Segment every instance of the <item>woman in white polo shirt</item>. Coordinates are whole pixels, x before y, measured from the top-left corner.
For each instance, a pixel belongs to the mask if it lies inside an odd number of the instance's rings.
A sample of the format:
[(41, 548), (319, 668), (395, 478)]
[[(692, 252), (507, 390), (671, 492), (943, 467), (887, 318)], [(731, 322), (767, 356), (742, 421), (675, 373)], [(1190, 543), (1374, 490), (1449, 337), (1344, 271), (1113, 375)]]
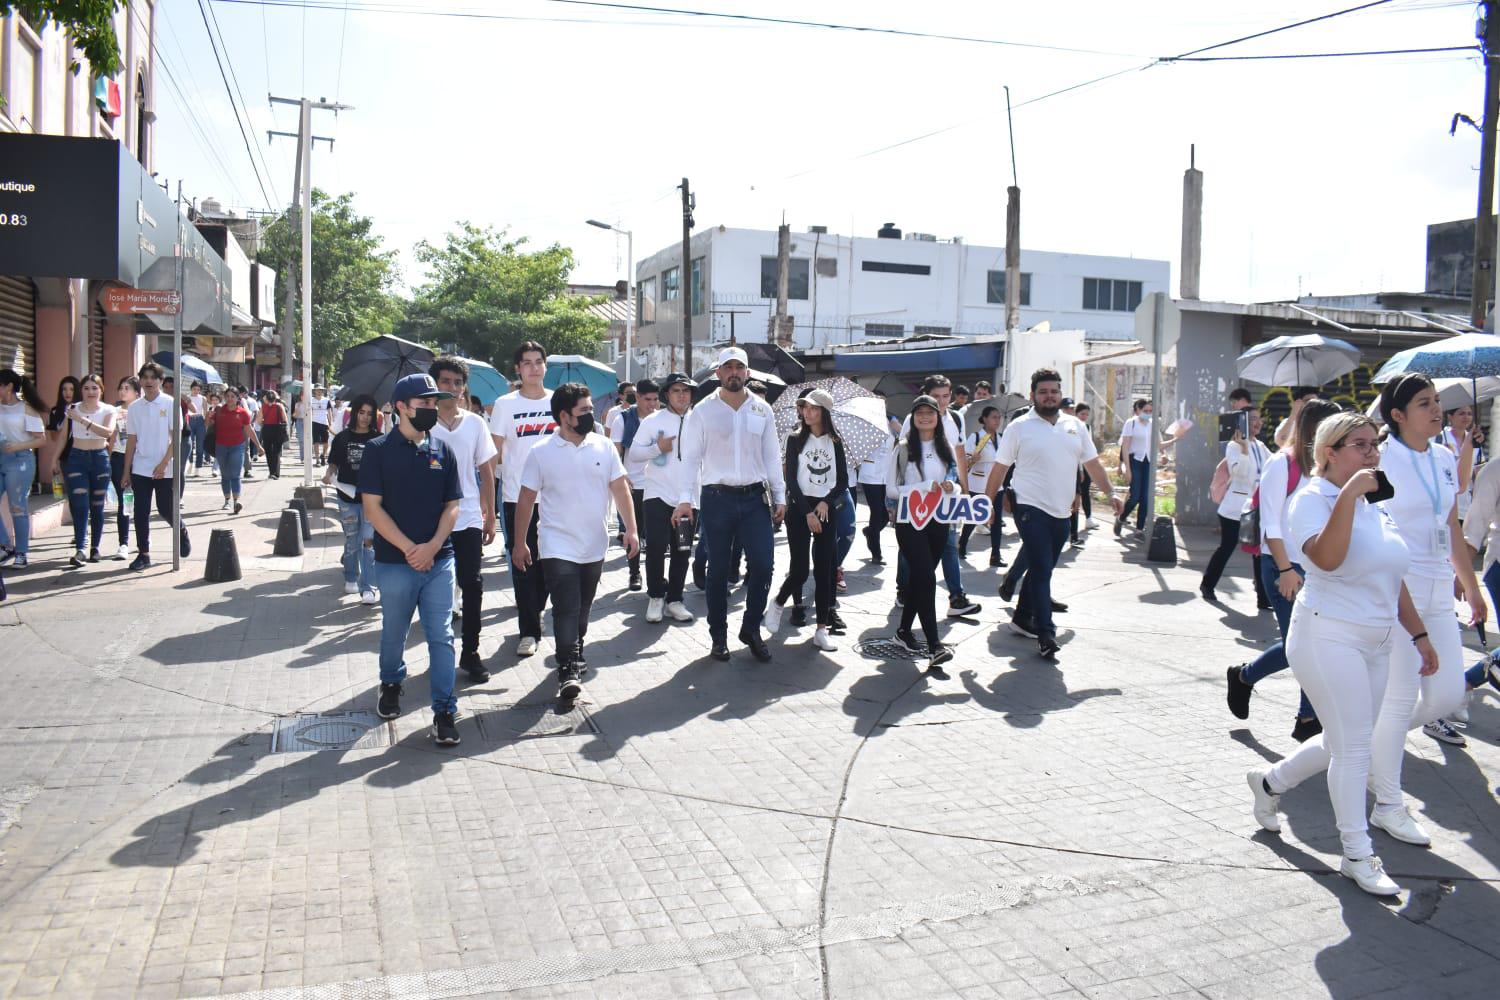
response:
[(1279, 795), (1326, 768), (1331, 802), (1344, 850), (1340, 872), (1374, 895), (1392, 895), (1399, 891), (1374, 854), (1364, 810), (1373, 732), (1384, 694), (1394, 646), (1412, 645), (1423, 675), (1437, 670), (1437, 652), (1402, 580), (1410, 561), (1407, 547), (1391, 515), (1365, 498), (1381, 485), (1374, 469), (1380, 460), (1376, 423), (1361, 413), (1346, 412), (1321, 422), (1314, 441), (1315, 477), (1291, 500), (1289, 548), (1305, 557), (1306, 578), (1295, 602), (1285, 650), (1293, 671), (1325, 727), (1269, 771), (1252, 769), (1246, 776), (1254, 797), (1254, 816), (1264, 829), (1279, 833)]
[(1432, 444), (1441, 427), (1442, 413), (1435, 386), (1425, 374), (1410, 373), (1386, 383), (1381, 392), (1380, 412), (1392, 432), (1383, 447), (1381, 467), (1395, 488), (1395, 495), (1382, 505), (1393, 519), (1411, 555), (1405, 584), (1438, 652), (1438, 672), (1419, 677), (1420, 659), (1406, 643), (1393, 648), (1386, 691), (1374, 733), (1372, 776), (1377, 803), (1370, 822), (1405, 842), (1427, 847), (1431, 839), (1406, 810), (1401, 791), (1401, 770), (1407, 731), (1420, 726), (1427, 735), (1442, 742), (1462, 745), (1465, 739), (1443, 720), (1462, 706), (1465, 698), (1465, 655), (1454, 607), (1455, 578), (1462, 589), (1476, 622), (1482, 623), (1488, 613), (1459, 524), (1456, 499), (1462, 487), (1458, 460), (1450, 450)]
[[(1200, 581), (1199, 591), (1206, 601), (1217, 602), (1215, 589), (1229, 560), (1238, 544), (1240, 519), (1259, 484), (1262, 472), (1271, 458), (1270, 452), (1259, 439), (1263, 424), (1261, 414), (1253, 409), (1246, 413), (1247, 423), (1235, 431), (1233, 439), (1225, 445), (1225, 458), (1229, 473), (1228, 488), (1217, 509), (1221, 533), (1220, 545), (1210, 558)], [(1259, 591), (1260, 557), (1258, 553), (1252, 557), (1253, 575)]]

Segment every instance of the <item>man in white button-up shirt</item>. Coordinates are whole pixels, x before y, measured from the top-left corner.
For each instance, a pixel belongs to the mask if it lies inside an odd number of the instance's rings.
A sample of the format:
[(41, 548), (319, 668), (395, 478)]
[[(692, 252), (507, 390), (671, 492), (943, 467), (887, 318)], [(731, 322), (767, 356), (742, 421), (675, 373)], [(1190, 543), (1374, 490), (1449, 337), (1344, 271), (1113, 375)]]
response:
[(771, 582), (773, 563), (773, 523), (779, 525), (785, 513), (785, 483), (772, 407), (747, 392), (748, 360), (744, 350), (732, 346), (721, 351), (717, 373), (721, 386), (694, 408), (683, 430), (682, 455), (686, 469), (672, 523), (692, 517), (694, 479), (701, 482), (701, 529), (709, 545), (707, 600), (713, 658), (728, 661), (727, 633), (728, 577), (731, 547), (737, 539), (744, 548), (747, 568), (744, 618), (738, 636), (762, 663), (772, 657), (759, 632)]

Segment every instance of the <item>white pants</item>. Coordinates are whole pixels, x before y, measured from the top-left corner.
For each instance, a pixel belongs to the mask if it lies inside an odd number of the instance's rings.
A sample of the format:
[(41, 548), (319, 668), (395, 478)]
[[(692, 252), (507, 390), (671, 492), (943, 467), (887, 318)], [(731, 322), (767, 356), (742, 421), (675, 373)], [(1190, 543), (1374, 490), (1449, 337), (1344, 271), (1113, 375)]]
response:
[(1310, 610), (1299, 602), (1294, 608), (1288, 631), (1286, 654), (1295, 677), (1315, 709), (1324, 731), (1306, 742), (1269, 772), (1267, 780), (1273, 792), (1282, 793), (1326, 769), (1329, 793), (1346, 858), (1361, 859), (1373, 854), (1365, 810), (1366, 783), (1370, 770), (1372, 735), (1387, 684), (1394, 626), (1365, 624), (1328, 618)]
[(1374, 731), (1371, 770), (1377, 803), (1384, 805), (1402, 805), (1401, 774), (1407, 732), (1450, 714), (1462, 705), (1465, 692), (1464, 651), (1452, 593), (1453, 579), (1438, 581), (1409, 576), (1404, 580), (1439, 658), (1438, 672), (1425, 678), (1419, 675), (1420, 657), (1411, 641), (1392, 642), (1387, 686)]

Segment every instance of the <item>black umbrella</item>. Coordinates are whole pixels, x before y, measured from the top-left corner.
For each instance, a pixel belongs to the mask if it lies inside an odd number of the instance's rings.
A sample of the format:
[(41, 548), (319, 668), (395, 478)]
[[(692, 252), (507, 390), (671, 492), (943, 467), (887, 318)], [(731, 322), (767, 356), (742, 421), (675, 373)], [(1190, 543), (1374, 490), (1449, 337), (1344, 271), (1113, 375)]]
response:
[(357, 395), (369, 394), (382, 404), (389, 402), (395, 383), (406, 375), (426, 372), (434, 359), (433, 351), (423, 346), (391, 335), (383, 335), (349, 348), (344, 352), (338, 376), (342, 386), (338, 396), (346, 401)]
[(749, 360), (749, 367), (775, 375), (788, 385), (800, 384), (805, 381), (804, 366), (796, 360), (784, 349), (774, 344), (762, 343), (747, 343), (739, 345), (746, 353)]
[[(773, 404), (788, 387), (784, 381), (775, 375), (750, 368), (747, 381), (760, 381), (766, 385), (766, 400)], [(698, 388), (695, 394), (695, 402), (700, 401), (719, 387), (720, 382), (713, 369), (708, 369), (705, 376), (698, 381)]]

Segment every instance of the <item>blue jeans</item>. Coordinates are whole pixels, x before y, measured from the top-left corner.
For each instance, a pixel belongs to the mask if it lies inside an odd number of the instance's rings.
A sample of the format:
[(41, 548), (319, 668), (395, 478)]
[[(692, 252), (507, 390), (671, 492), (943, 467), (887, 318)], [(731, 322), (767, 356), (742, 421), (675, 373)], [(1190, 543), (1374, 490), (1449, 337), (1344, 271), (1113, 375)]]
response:
[(205, 450), (205, 440), (206, 430), (205, 417), (198, 415), (194, 415), (189, 418), (188, 426), (191, 448), (188, 453), (193, 459), (195, 468), (201, 469), (204, 465), (208, 464), (208, 457)]
[(364, 518), (362, 502), (346, 500), (341, 494), (337, 499), (344, 536), (342, 567), (345, 582), (357, 582), (361, 592), (377, 589), (373, 542), (374, 533), (373, 526)]
[(1015, 504), (1014, 520), (1027, 566), (1015, 612), (1017, 618), (1029, 618), (1035, 625), (1036, 634), (1040, 637), (1055, 637), (1055, 628), (1052, 619), (1051, 576), (1068, 537), (1070, 519), (1054, 517), (1039, 508), (1030, 505)]
[[(1268, 647), (1253, 661), (1243, 668), (1242, 675), (1244, 682), (1252, 686), (1262, 679), (1287, 668), (1288, 664), (1284, 648), (1285, 640), (1294, 602), (1285, 600), (1277, 587), (1278, 573), (1274, 558), (1266, 556), (1259, 560), (1262, 584), (1271, 603), (1282, 639)], [(1316, 713), (1303, 692), (1298, 712), (1299, 718), (1316, 718)], [(1299, 563), (1292, 562), (1291, 567), (1300, 577), (1305, 578), (1305, 572)]]
[(376, 575), (380, 585), (382, 617), (379, 663), (381, 684), (401, 684), (407, 676), (404, 652), (414, 612), (418, 614), (426, 637), (429, 655), (428, 675), (434, 713), (452, 713), (457, 709), (454, 694), (456, 661), (451, 623), (455, 572), (453, 555), (438, 558), (427, 572), (419, 573), (404, 563), (375, 563)]
[(0, 521), (0, 543), (9, 548), (13, 548), (18, 555), (26, 555), (29, 551), (30, 519), (28, 503), (28, 496), (36, 471), (36, 453), (33, 449), (20, 452), (0, 454), (0, 494), (8, 498), (10, 511), (15, 530), (15, 538), (11, 538), (4, 525)]
[(1147, 493), (1149, 474), (1149, 460), (1130, 457), (1131, 476), (1128, 498), (1120, 516), (1122, 522), (1128, 519), (1133, 509), (1136, 511), (1136, 527), (1143, 529), (1150, 512), (1150, 505)]
[(746, 563), (746, 590), (742, 631), (758, 632), (770, 590), (773, 564), (773, 535), (771, 515), (763, 492), (736, 492), (705, 485), (702, 491), (701, 508), (702, 535), (708, 540), (707, 602), (710, 637), (719, 644), (727, 641), (728, 583), (731, 549), (737, 542), (743, 547)]
[(1500, 561), (1492, 564), (1484, 573), (1483, 582), (1490, 595), (1492, 601), (1498, 610), (1500, 607)]
[(241, 483), (244, 461), (245, 443), (230, 446), (217, 445), (215, 451), (221, 482), (222, 493), (224, 497), (238, 497), (241, 491)]
[(90, 529), (88, 536), (92, 549), (98, 549), (102, 541), (107, 493), (110, 482), (110, 463), (107, 449), (85, 450), (74, 447), (64, 462), (65, 487), (74, 528), (74, 549), (85, 550), (86, 529)]

